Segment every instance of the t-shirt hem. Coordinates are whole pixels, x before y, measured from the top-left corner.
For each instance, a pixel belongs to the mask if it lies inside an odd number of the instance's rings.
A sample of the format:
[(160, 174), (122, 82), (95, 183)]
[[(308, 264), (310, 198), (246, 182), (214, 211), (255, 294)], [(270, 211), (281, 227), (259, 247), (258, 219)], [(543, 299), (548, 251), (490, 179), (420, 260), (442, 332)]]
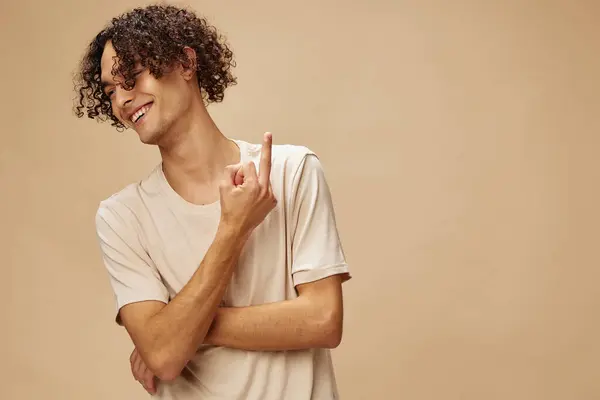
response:
[(115, 316), (114, 318), (116, 323), (121, 326), (123, 325), (120, 316), (120, 310), (125, 306), (134, 303), (146, 301), (158, 301), (166, 304), (169, 302), (162, 297), (158, 296), (138, 296), (134, 297), (129, 297), (124, 299), (120, 299), (116, 305)]
[(341, 274), (343, 275), (342, 282), (348, 281), (351, 277), (347, 263), (342, 263), (324, 267), (305, 269), (299, 268), (293, 275), (293, 281), (295, 286), (320, 280), (332, 276)]

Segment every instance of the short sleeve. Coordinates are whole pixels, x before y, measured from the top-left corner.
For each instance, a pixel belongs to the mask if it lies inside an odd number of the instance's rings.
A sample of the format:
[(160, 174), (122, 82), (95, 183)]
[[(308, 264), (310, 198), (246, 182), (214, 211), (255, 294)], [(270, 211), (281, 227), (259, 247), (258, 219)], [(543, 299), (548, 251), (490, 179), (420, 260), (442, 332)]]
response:
[(115, 321), (122, 326), (119, 312), (122, 307), (128, 304), (141, 301), (154, 300), (167, 303), (169, 298), (168, 290), (164, 284), (157, 269), (141, 244), (138, 233), (135, 227), (135, 221), (125, 213), (120, 214), (105, 205), (101, 205), (96, 214), (96, 230), (103, 262), (108, 274), (111, 286), (115, 295), (116, 309)]
[(316, 281), (334, 275), (341, 274), (344, 282), (351, 278), (336, 224), (335, 214), (330, 189), (325, 178), (324, 172), (318, 157), (310, 151), (304, 157), (294, 177), (294, 190), (291, 209), (292, 229), (291, 241), (292, 251), (292, 274), (294, 286), (305, 283)]

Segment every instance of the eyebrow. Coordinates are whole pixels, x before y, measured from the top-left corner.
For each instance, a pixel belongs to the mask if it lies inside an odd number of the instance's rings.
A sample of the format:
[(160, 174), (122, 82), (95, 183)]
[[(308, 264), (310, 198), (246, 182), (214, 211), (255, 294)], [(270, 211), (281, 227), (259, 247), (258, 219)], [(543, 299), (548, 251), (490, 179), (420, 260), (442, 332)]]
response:
[[(103, 90), (107, 86), (116, 84), (112, 81), (108, 81), (101, 77), (100, 85)], [(146, 68), (134, 68), (133, 73), (135, 75), (143, 71)]]

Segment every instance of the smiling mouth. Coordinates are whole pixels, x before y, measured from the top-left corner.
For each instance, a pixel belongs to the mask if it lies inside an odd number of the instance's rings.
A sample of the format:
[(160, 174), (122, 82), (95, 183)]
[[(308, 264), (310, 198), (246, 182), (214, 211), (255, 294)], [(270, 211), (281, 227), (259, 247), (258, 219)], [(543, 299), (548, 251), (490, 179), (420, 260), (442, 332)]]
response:
[(135, 125), (142, 121), (144, 117), (145, 117), (152, 106), (152, 102), (147, 104), (142, 107), (132, 115), (130, 119), (133, 124)]

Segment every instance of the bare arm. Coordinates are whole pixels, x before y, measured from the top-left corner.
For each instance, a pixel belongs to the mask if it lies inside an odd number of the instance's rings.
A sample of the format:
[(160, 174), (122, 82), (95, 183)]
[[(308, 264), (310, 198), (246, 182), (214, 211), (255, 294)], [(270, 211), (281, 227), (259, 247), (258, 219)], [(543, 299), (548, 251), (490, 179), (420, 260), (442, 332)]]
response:
[[(221, 203), (221, 220), (214, 240), (192, 278), (168, 304), (156, 301), (147, 301), (132, 303), (121, 308), (120, 313), (121, 319), (145, 365), (161, 380), (168, 381), (176, 378), (203, 342), (223, 296), (244, 245), (252, 230), (260, 223), (276, 204), (269, 182), (271, 163), (271, 136), (266, 134), (261, 159), (261, 175), (257, 176), (254, 164), (249, 163), (241, 167), (239, 165), (227, 167), (225, 179), (220, 185)], [(236, 179), (242, 167), (243, 184), (237, 185)]]
[(342, 335), (343, 317), (341, 278), (338, 274), (318, 281), (297, 286), (299, 297), (292, 300), (240, 308), (219, 308), (213, 323), (204, 342), (208, 344), (247, 350), (275, 351), (284, 350), (296, 350), (314, 348), (334, 348), (340, 343)]
[(178, 376), (181, 371), (203, 341), (228, 283), (240, 253), (239, 235), (226, 227), (219, 227), (216, 237), (196, 272), (175, 298), (166, 305), (160, 302), (152, 301), (137, 302), (124, 306), (120, 312), (122, 321), (142, 358), (153, 372), (162, 380), (171, 380)]
[(209, 344), (248, 350), (262, 350), (269, 351), (335, 347), (341, 342), (343, 319), (342, 282), (350, 277), (343, 266), (345, 259), (336, 227), (332, 199), (322, 168), (316, 156), (308, 155), (300, 166), (295, 176), (289, 220), (294, 238), (292, 244), (294, 262), (291, 267), (292, 273), (299, 272), (300, 276), (308, 271), (321, 271), (328, 266), (339, 266), (338, 270), (344, 273), (297, 286), (298, 297), (292, 300), (239, 308), (219, 308), (214, 321), (205, 340)]

